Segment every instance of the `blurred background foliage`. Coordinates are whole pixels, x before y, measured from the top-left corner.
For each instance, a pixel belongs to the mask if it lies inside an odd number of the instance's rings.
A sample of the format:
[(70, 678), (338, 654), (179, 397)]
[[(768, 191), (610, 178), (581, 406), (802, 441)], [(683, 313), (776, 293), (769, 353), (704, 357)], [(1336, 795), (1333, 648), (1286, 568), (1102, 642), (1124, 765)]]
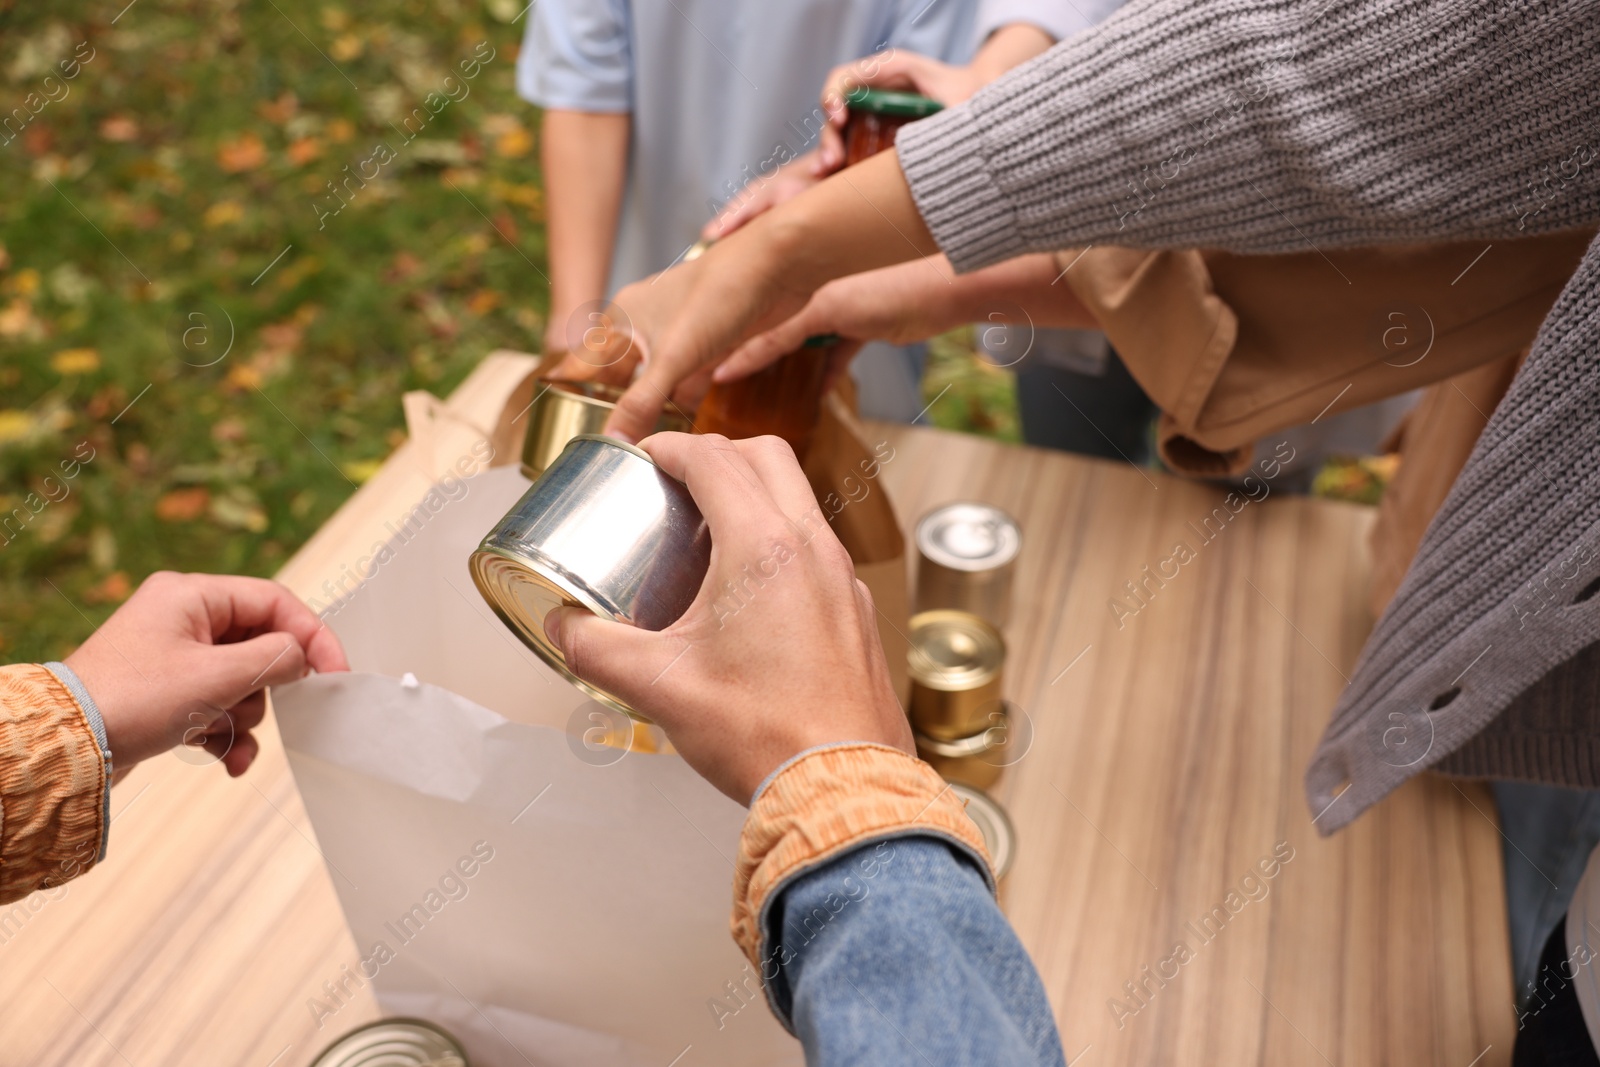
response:
[[(530, 347), (541, 330), (547, 297), (534, 115), (512, 88), (521, 5), (437, 0), (342, 6), (286, 0), (262, 4), (141, 0), (119, 13), (117, 4), (14, 5), (0, 14), (0, 112), (13, 118), (0, 136), (0, 468), (0, 592), (0, 657), (29, 660), (65, 654), (151, 571), (165, 567), (272, 574), (403, 437), (400, 395), (410, 388), (447, 393), (488, 350)], [(379, 143), (394, 153), (382, 167), (370, 162)]]
[[(387, 0), (364, 4), (155, 0), (27, 5), (0, 1), (0, 188), (0, 594), (0, 658), (29, 661), (64, 656), (149, 573), (161, 567), (271, 575), (403, 438), (400, 394), (414, 388), (446, 395), (489, 350), (535, 348), (548, 304), (535, 112), (515, 96), (513, 74), (524, 8), (517, 0)], [(934, 343), (926, 395), (953, 388), (930, 415), (945, 427), (1019, 439), (1013, 378), (973, 357), (970, 337), (958, 332)]]

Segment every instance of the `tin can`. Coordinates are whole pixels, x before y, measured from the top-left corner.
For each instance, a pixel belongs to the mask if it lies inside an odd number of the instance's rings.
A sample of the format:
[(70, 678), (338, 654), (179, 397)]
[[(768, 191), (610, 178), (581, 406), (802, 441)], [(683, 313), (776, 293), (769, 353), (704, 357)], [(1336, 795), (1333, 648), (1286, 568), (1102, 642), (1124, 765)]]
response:
[(943, 105), (928, 97), (908, 92), (878, 89), (862, 86), (848, 92), (844, 99), (850, 113), (843, 133), (846, 165), (852, 165), (894, 146), (898, 129), (908, 123), (942, 110)]
[(547, 639), (542, 621), (557, 606), (579, 606), (602, 617), (658, 632), (677, 620), (697, 596), (709, 566), (711, 542), (706, 523), (685, 486), (661, 471), (643, 450), (611, 438), (586, 434), (575, 437), (485, 538), (468, 562), (475, 585), (499, 617), (531, 650), (580, 689), (607, 706), (638, 717), (623, 701), (573, 676), (560, 649)]
[(953, 783), (950, 790), (963, 800), (968, 815), (977, 826), (989, 851), (997, 881), (1004, 880), (1015, 860), (1016, 836), (1014, 826), (1003, 806), (980, 789)]
[(1001, 628), (1009, 622), (1013, 576), (1021, 544), (1020, 526), (1010, 515), (991, 505), (974, 502), (949, 503), (925, 515), (918, 523), (914, 534), (919, 556), (916, 601), (918, 611), (947, 608), (970, 612)]
[(982, 789), (991, 787), (998, 781), (1005, 767), (1004, 748), (1009, 727), (1009, 713), (1004, 702), (998, 702), (989, 713), (990, 724), (965, 737), (950, 739), (931, 738), (914, 728), (913, 735), (919, 758), (930, 764), (947, 782), (964, 784)]
[(410, 1018), (392, 1018), (378, 1021), (359, 1028), (337, 1039), (316, 1057), (310, 1067), (470, 1067), (463, 1047), (449, 1034), (430, 1023)]
[(998, 630), (976, 615), (952, 609), (919, 612), (910, 619), (908, 662), (911, 690), (909, 716), (914, 730), (931, 739), (945, 741), (967, 738), (993, 725), (993, 716), (1000, 707), (1005, 644)]
[[(620, 388), (593, 381), (573, 381), (556, 379), (543, 384), (528, 410), (528, 426), (524, 439), (521, 462), (522, 474), (531, 479), (537, 478), (560, 454), (571, 439), (582, 434), (600, 434), (623, 392)], [(691, 424), (683, 414), (664, 408), (655, 429), (688, 432)]]

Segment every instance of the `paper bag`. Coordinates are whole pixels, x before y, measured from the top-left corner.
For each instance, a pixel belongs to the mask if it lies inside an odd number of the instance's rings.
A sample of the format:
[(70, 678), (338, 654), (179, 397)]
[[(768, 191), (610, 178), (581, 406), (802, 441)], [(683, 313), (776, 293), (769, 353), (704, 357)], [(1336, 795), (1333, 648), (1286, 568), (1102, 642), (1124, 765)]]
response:
[(608, 713), (543, 665), (492, 615), (467, 576), (467, 555), (529, 484), (513, 466), (440, 486), (442, 505), (396, 534), (360, 588), (326, 614), (358, 674), (317, 676), (273, 690), (273, 703), (291, 765), (360, 954), (306, 1006), (330, 1038), (341, 1031), (339, 990), (370, 983), (384, 1012), (432, 1019), (461, 1038), (475, 1067), (639, 1067), (800, 1064), (800, 1048), (770, 1016), (755, 976), (728, 933), (733, 862), (745, 810), (706, 784), (679, 758), (592, 744)]
[(895, 451), (886, 439), (878, 439), (869, 445), (865, 429), (853, 413), (853, 396), (846, 388), (830, 392), (823, 402), (822, 417), (802, 466), (834, 531), (852, 558), (858, 578), (869, 588), (878, 612), (878, 626), (896, 693), (904, 707), (909, 698), (908, 657), (909, 600), (905, 556), (905, 542), (896, 513), (879, 478), (883, 467), (894, 460)]

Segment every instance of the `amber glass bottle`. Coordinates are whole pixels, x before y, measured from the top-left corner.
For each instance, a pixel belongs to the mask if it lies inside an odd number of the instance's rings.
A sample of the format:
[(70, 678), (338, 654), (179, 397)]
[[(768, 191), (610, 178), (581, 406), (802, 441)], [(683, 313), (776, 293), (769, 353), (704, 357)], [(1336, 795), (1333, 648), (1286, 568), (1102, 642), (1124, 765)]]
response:
[(893, 146), (898, 129), (907, 123), (942, 110), (942, 105), (931, 98), (912, 93), (859, 87), (846, 95), (845, 101), (850, 111), (844, 133), (847, 165), (852, 165)]
[(695, 433), (719, 433), (735, 440), (769, 434), (779, 436), (789, 443), (799, 458), (804, 459), (819, 419), (825, 378), (832, 351), (840, 339), (833, 334), (808, 338), (802, 347), (753, 374), (733, 382), (714, 384), (700, 405), (694, 423)]

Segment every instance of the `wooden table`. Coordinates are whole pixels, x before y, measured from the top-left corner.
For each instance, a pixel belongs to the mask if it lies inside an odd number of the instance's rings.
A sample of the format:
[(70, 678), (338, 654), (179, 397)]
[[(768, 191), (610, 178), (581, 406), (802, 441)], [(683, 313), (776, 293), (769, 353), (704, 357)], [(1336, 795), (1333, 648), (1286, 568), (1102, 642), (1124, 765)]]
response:
[[(1277, 496), (1245, 508), (1208, 544), (1194, 531), (1221, 501), (1219, 490), (1112, 464), (922, 429), (873, 426), (897, 451), (881, 475), (907, 529), (926, 509), (957, 498), (989, 501), (1016, 515), (1024, 528), (1006, 688), (1033, 726), (1032, 747), (995, 790), (1017, 823), (1019, 858), (1005, 888), (1005, 906), (1044, 977), (1071, 1060), (1097, 1067), (1163, 1064), (1508, 1065), (1514, 1031), (1499, 840), (1487, 790), (1438, 778), (1417, 779), (1330, 841), (1317, 837), (1303, 799), (1300, 775), (1369, 627), (1363, 608), (1370, 509)], [(240, 781), (170, 755), (143, 765), (114, 791), (110, 857), (87, 878), (0, 911), (0, 1067), (302, 1066), (335, 1034), (378, 1015), (368, 991), (358, 989), (320, 1032), (306, 1001), (358, 959), (274, 729), (264, 729), (258, 765)], [(532, 360), (504, 354), (489, 358), (441, 409), (411, 397), (413, 420), (428, 431), (401, 448), (282, 571), (282, 579), (308, 599), (391, 517), (425, 492), (430, 458), (461, 456), (483, 430), (508, 460), (520, 394), (506, 397)], [(1196, 555), (1134, 612), (1109, 603), (1168, 556), (1182, 539)]]

